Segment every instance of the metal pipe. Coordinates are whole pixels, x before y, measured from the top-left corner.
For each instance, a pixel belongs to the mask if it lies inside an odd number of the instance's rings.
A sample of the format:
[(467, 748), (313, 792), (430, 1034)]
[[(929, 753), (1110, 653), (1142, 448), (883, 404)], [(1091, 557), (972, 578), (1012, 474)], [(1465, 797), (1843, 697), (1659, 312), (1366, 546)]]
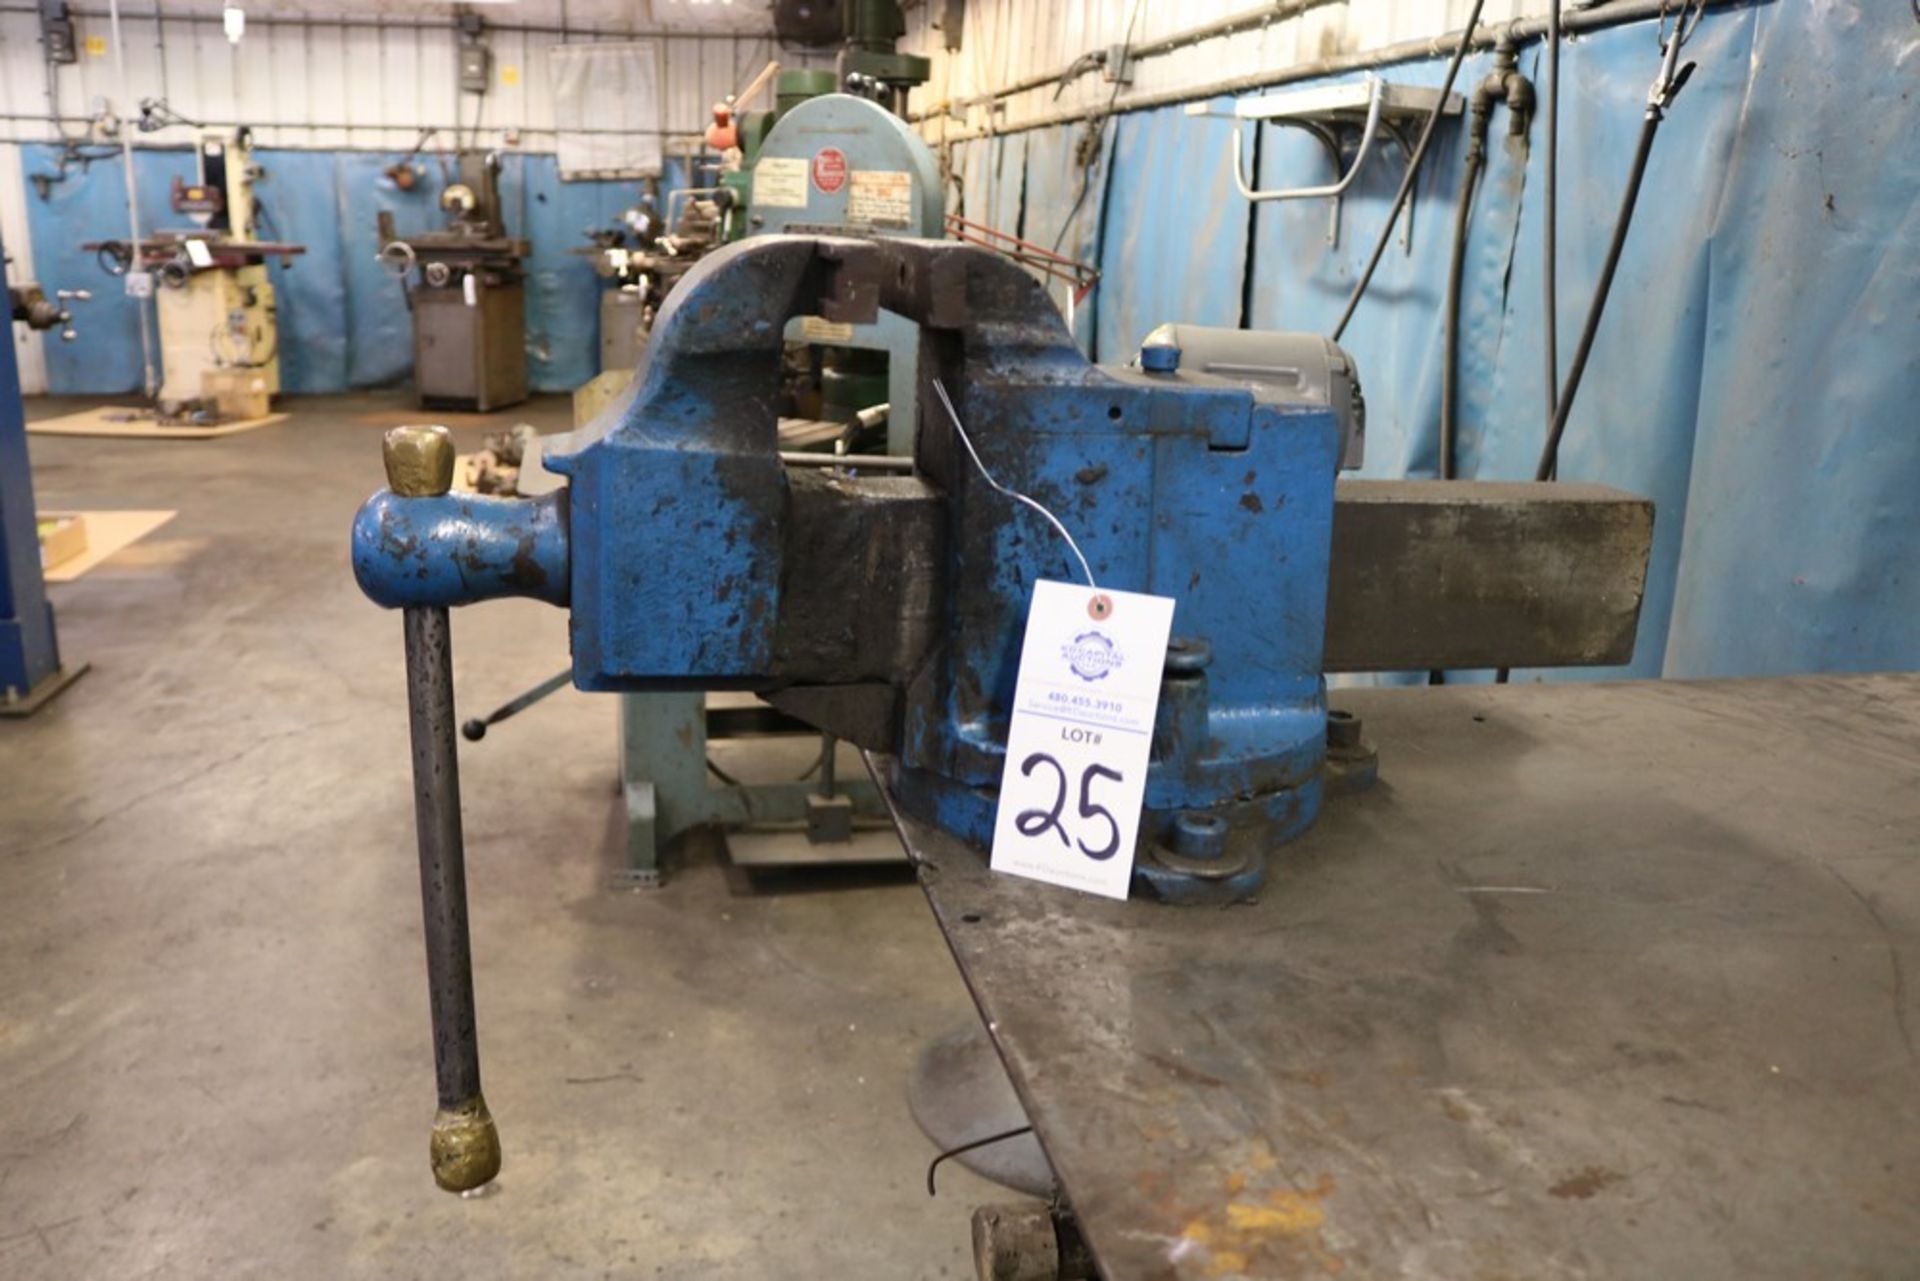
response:
[[(131, 263), (138, 264), (142, 262), (142, 239), (137, 200), (137, 189), (130, 137), (124, 123), (121, 129), (121, 147), (126, 189), (126, 201), (130, 227)], [(159, 390), (155, 375), (147, 300), (139, 298), (136, 302), (143, 370), (143, 393), (148, 400), (154, 398)], [(114, 51), (116, 78), (123, 89), (127, 82), (118, 0), (109, 0), (110, 28)]]
[(1542, 288), (1546, 421), (1549, 434), (1557, 412), (1559, 374), (1557, 310), (1557, 150), (1561, 30), (1560, 0), (1549, 0), (1546, 39), (1546, 78)]
[[(374, 154), (391, 156), (400, 147), (357, 143), (323, 144), (312, 142), (265, 142), (256, 138), (256, 150), (279, 151), (339, 152), (355, 154)], [(55, 138), (23, 134), (0, 133), (0, 145), (59, 144)], [(142, 153), (177, 153), (191, 150), (190, 145), (182, 143), (144, 145), (136, 149)], [(345, 126), (329, 125), (278, 125), (274, 126), (254, 126), (257, 133), (270, 129), (290, 130), (301, 129), (341, 129)], [(511, 154), (527, 156), (550, 156), (556, 153), (549, 147), (516, 148)], [(356, 131), (369, 131), (374, 126), (354, 125)], [(427, 156), (439, 157), (452, 153), (426, 152)]]
[[(1050, 112), (1011, 124), (957, 130), (941, 134), (942, 143), (955, 143), (1078, 122), (1096, 115), (1122, 114), (1255, 91), (1348, 72), (1449, 55), (1459, 46), (1463, 33), (1457, 31), (1442, 36), (1401, 41), (1374, 50), (1336, 56), (1131, 98), (1122, 96), (1110, 106), (1105, 102)], [(1660, 17), (1662, 0), (1616, 0), (1598, 8), (1566, 12), (1561, 22), (1564, 34), (1581, 34)], [(1518, 20), (1499, 29), (1517, 43), (1541, 37), (1546, 29), (1545, 18)], [(1492, 48), (1497, 36), (1490, 30), (1479, 33), (1467, 42), (1470, 52)], [(1707, 9), (1758, 4), (1764, 0), (1705, 0)], [(1673, 9), (1673, 0), (1667, 0), (1666, 9)]]
[(1625, 244), (1655, 136), (1663, 117), (1651, 109), (1644, 118), (1610, 243), (1565, 382), (1556, 399), (1554, 419), (1536, 469), (1536, 481), (1557, 480), (1558, 454), (1570, 413), (1587, 364)]
[(416, 819), (438, 1108), (432, 1131), (431, 1156), (435, 1181), (448, 1191), (467, 1191), (485, 1184), (497, 1174), (501, 1160), (497, 1132), (481, 1092), (460, 805), (448, 614), (446, 607), (417, 606), (404, 609), (404, 630)]
[[(323, 129), (365, 132), (396, 132), (416, 134), (424, 130), (451, 132), (464, 126), (452, 124), (385, 123), (320, 121), (241, 121), (211, 119), (198, 122), (201, 127), (216, 129), (237, 129), (244, 125), (258, 132), (268, 130)], [(517, 125), (500, 127), (517, 129), (522, 134), (555, 135), (561, 133), (633, 137), (637, 135), (665, 138), (698, 138), (704, 134), (705, 125), (676, 129), (655, 129), (649, 130), (583, 127), (576, 129)], [(43, 123), (57, 126), (70, 123), (90, 124), (93, 118), (64, 115), (56, 117), (32, 113), (0, 112), (0, 121)], [(182, 124), (169, 124), (152, 131), (156, 134), (194, 127)], [(451, 151), (427, 151), (428, 155), (455, 154)], [(369, 148), (373, 150), (392, 150), (388, 148)]]
[(1457, 39), (1434, 106), (1427, 116), (1371, 253), (1330, 335), (1334, 342), (1339, 342), (1368, 288), (1391, 236), (1393, 228), (1414, 187), (1420, 168), (1470, 44), (1470, 37), (1477, 27), (1485, 0), (1474, 0), (1464, 32)]
[(1471, 94), (1469, 134), (1451, 248), (1445, 306), (1440, 431), (1440, 479), (1453, 479), (1456, 471), (1458, 374), (1461, 300), (1470, 217), (1476, 185), (1486, 165), (1491, 116), (1497, 104), (1504, 101), (1509, 111), (1509, 136), (1524, 138), (1533, 99), (1532, 86), (1518, 70), (1517, 50), (1510, 36), (1503, 36), (1497, 44), (1494, 65)]
[(1203, 42), (1294, 19), (1314, 9), (1335, 3), (1347, 4), (1347, 0), (1275, 0), (1261, 8), (1230, 15), (1133, 46), (1128, 50), (1129, 61), (1166, 55)]
[[(1298, 17), (1313, 9), (1346, 0), (1273, 0), (1268, 5), (1218, 19), (1128, 48), (1126, 56), (1129, 62), (1168, 54), (1212, 38), (1221, 38)], [(1105, 64), (1105, 51), (1083, 57), (1055, 71), (1026, 77), (985, 93), (939, 103), (906, 117), (911, 124), (948, 114), (953, 110), (996, 102), (1032, 90), (1066, 82)]]
[(1460, 328), (1459, 316), (1470, 213), (1483, 156), (1477, 145), (1469, 149), (1465, 159), (1456, 211), (1445, 304), (1441, 402), (1440, 407), (1439, 474), (1442, 480), (1454, 479), (1456, 455), (1456, 408), (1458, 377), (1457, 369)]
[(915, 465), (912, 457), (850, 454), (834, 454), (799, 451), (780, 451), (779, 458), (784, 465), (807, 467), (841, 467), (872, 470), (911, 471)]
[(836, 786), (836, 759), (837, 739), (832, 735), (823, 733), (820, 763), (820, 779), (818, 793), (822, 798), (831, 799), (835, 796)]
[(461, 734), (469, 741), (479, 741), (484, 738), (489, 727), (514, 716), (572, 683), (572, 667), (568, 666), (530, 689), (521, 693), (483, 717), (468, 720), (462, 725)]
[[(415, 812), (438, 1107), (430, 1136), (431, 1167), (437, 1185), (451, 1192), (467, 1192), (496, 1177), (502, 1161), (497, 1131), (481, 1091), (460, 802), (449, 619), (445, 606), (415, 605), (404, 608), (403, 623)], [(454, 460), (453, 438), (444, 426), (401, 426), (388, 431), (382, 446), (390, 496), (397, 502), (438, 497), (450, 492)]]
[[(582, 27), (486, 22), (484, 30), (491, 33), (596, 37), (609, 36), (625, 39), (681, 39), (705, 42), (730, 41), (742, 38), (774, 41), (777, 34), (770, 29), (756, 32), (716, 32), (654, 28)], [(249, 11), (246, 21), (248, 28), (272, 26), (337, 29), (387, 29), (453, 32), (457, 29), (448, 20), (398, 19), (370, 21), (341, 17), (293, 17), (262, 14), (257, 17)], [(165, 13), (158, 9), (124, 14), (130, 20), (221, 26), (223, 19), (219, 12), (205, 13), (180, 12)], [(0, 5), (0, 13), (39, 14), (35, 5)], [(68, 12), (75, 18), (101, 18), (109, 13), (69, 6)]]

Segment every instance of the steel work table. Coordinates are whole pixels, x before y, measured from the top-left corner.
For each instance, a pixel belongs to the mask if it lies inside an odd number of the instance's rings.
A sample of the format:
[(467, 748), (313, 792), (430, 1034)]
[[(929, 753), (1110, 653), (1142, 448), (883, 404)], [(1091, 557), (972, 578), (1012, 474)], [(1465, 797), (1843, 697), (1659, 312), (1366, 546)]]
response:
[(1241, 1277), (1897, 1277), (1920, 1268), (1920, 1013), (1907, 972), (1920, 964), (1920, 675), (1761, 680), (1340, 691), (1380, 750), (1381, 781), (1371, 792), (1330, 802), (1317, 829), (1281, 856), (1262, 902), (1218, 911), (1116, 903), (986, 872), (981, 855), (910, 821), (902, 829), (935, 914), (1080, 1224), (1109, 1280)]

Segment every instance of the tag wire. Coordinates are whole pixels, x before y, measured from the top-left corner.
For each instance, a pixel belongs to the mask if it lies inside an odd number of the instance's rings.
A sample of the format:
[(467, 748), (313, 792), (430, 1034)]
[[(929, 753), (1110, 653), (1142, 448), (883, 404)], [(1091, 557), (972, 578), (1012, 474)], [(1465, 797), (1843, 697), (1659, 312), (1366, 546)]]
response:
[(1002, 484), (988, 471), (970, 439), (941, 380), (935, 377), (932, 384), (935, 391), (975, 467), (993, 489), (1033, 509), (1042, 515), (1067, 544), (1077, 560), (1090, 588), (1098, 588), (1084, 555), (1074, 539), (1062, 523), (1050, 510), (1034, 499)]

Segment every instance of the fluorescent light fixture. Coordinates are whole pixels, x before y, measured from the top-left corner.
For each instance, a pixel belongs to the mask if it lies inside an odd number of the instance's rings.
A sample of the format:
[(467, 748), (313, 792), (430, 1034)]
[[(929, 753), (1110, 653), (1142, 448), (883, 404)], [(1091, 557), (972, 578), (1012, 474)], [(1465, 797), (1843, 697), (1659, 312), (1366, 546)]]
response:
[(223, 9), (222, 22), (223, 30), (230, 44), (237, 45), (242, 38), (245, 28), (245, 14), (243, 9), (236, 5), (228, 5)]

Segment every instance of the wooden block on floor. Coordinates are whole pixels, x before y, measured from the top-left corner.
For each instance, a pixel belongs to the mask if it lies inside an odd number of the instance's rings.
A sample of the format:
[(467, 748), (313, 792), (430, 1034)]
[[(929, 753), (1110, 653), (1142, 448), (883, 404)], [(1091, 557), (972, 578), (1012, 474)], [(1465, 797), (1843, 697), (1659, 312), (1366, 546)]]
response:
[(83, 513), (42, 513), (37, 517), (36, 526), (43, 572), (84, 555), (88, 547), (86, 519)]
[(226, 437), (285, 421), (290, 415), (284, 412), (210, 426), (169, 426), (156, 421), (151, 411), (115, 406), (102, 406), (94, 409), (27, 423), (28, 434), (42, 435), (133, 439), (168, 439), (199, 440)]
[(77, 556), (55, 563), (49, 563), (42, 574), (47, 583), (61, 583), (73, 581), (106, 560), (172, 520), (177, 513), (169, 510), (138, 510), (134, 511), (41, 512), (41, 520), (71, 518), (82, 520), (86, 531), (86, 549)]

